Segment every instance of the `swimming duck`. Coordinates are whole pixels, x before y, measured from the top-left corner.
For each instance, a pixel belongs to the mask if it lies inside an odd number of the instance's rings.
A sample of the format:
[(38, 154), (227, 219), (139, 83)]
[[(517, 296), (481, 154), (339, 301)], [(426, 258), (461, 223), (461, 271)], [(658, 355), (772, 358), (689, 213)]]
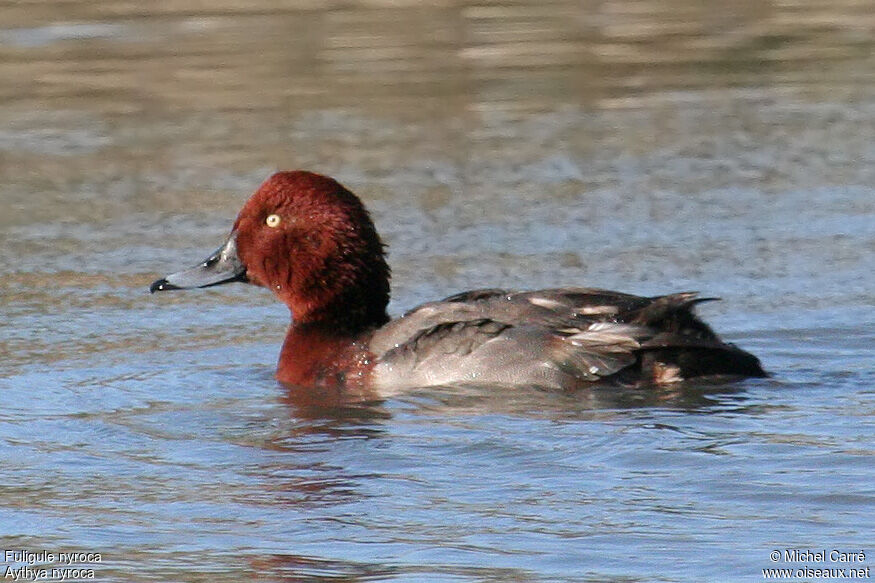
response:
[(281, 349), (276, 376), (285, 385), (304, 388), (365, 389), (381, 395), (415, 387), (469, 384), (537, 387), (566, 390), (607, 382), (638, 385), (660, 385), (697, 377), (758, 377), (766, 375), (757, 357), (721, 339), (692, 312), (696, 304), (714, 299), (688, 292), (649, 297), (583, 287), (524, 291), (485, 289), (464, 292), (414, 308), (393, 321), (387, 314), (390, 270), (385, 257), (384, 246), (362, 201), (334, 179), (307, 171), (285, 171), (271, 175), (245, 203), (223, 245), (199, 265), (161, 278), (151, 285), (150, 292), (213, 286), (233, 282), (246, 282), (270, 289), (291, 311), (292, 321)]

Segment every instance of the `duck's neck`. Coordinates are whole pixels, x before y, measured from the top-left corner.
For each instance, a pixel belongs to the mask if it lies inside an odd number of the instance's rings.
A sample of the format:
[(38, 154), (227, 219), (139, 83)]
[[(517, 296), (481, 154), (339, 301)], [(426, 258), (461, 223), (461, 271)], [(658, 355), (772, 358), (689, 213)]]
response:
[(303, 278), (300, 287), (278, 291), (278, 296), (292, 310), (293, 327), (309, 330), (318, 330), (327, 335), (354, 337), (385, 324), (390, 320), (387, 311), (390, 296), (389, 271), (379, 240), (375, 239), (369, 246), (375, 249), (329, 262), (321, 269)]
[(330, 264), (320, 275), (309, 278), (310, 283), (292, 297), (281, 297), (290, 308), (293, 320), (286, 337), (280, 356), (277, 377), (283, 383), (300, 386), (339, 386), (350, 385), (362, 379), (371, 366), (366, 343), (373, 331), (390, 321), (386, 310), (389, 300), (389, 270), (382, 252), (382, 245), (374, 233), (367, 248), (368, 252), (362, 257), (346, 257), (343, 262)]
[(299, 315), (292, 309), (293, 328), (297, 327), (303, 330), (316, 331), (329, 336), (338, 336), (353, 338), (386, 324), (390, 319), (387, 312), (388, 296), (388, 286), (384, 293), (376, 293), (371, 289), (364, 293), (357, 290), (346, 290), (327, 304), (313, 308), (309, 312)]

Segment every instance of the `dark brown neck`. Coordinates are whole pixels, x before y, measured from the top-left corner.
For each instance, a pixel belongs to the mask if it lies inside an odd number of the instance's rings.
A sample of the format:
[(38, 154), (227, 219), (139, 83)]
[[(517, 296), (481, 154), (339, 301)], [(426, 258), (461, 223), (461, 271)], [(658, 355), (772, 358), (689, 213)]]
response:
[(354, 300), (361, 300), (363, 296), (359, 295), (355, 297), (340, 298), (328, 305), (313, 311), (304, 320), (294, 324), (302, 330), (311, 331), (318, 331), (325, 336), (355, 337), (385, 324), (390, 320), (386, 308), (388, 297), (382, 301), (362, 301), (358, 303)]
[[(387, 312), (390, 294), (389, 270), (382, 253), (375, 253), (370, 257), (338, 267), (326, 269), (324, 274), (312, 278), (314, 289), (304, 297), (314, 298), (309, 302), (289, 302), (295, 325), (307, 329), (320, 330), (326, 335), (354, 337), (386, 324), (390, 319)], [(334, 286), (333, 292), (324, 290), (325, 281)]]

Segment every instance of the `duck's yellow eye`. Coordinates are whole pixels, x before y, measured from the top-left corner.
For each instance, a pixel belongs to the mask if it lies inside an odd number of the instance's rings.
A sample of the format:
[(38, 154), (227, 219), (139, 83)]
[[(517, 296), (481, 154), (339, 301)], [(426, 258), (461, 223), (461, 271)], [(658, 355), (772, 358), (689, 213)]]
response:
[(274, 228), (278, 226), (281, 222), (281, 217), (277, 214), (271, 214), (266, 218), (265, 223), (268, 227)]

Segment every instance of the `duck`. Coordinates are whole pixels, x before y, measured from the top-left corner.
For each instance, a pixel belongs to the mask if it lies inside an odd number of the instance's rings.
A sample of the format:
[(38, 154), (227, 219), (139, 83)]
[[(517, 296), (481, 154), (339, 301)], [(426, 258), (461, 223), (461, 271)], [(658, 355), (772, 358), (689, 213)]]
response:
[(290, 309), (291, 319), (278, 359), (276, 378), (282, 385), (301, 390), (364, 391), (372, 395), (388, 395), (415, 388), (467, 385), (540, 388), (567, 392), (596, 385), (663, 386), (700, 378), (734, 379), (767, 376), (758, 358), (731, 343), (725, 342), (693, 312), (696, 305), (717, 299), (688, 292), (649, 297), (587, 287), (572, 287), (525, 291), (491, 288), (467, 291), (415, 307), (394, 320), (389, 317), (390, 271), (383, 243), (363, 202), (333, 178), (307, 171), (280, 171), (268, 177), (244, 204), (223, 244), (200, 264), (165, 276), (151, 284), (150, 292), (203, 288), (238, 282), (265, 287)]

